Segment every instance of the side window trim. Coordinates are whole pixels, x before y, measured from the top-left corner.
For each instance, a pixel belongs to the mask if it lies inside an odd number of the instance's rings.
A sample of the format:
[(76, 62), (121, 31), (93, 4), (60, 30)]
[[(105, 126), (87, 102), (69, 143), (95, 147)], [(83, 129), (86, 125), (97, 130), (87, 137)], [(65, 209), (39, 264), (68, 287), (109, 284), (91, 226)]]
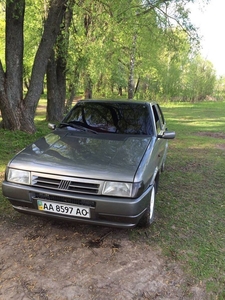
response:
[(157, 106), (158, 114), (159, 114), (159, 118), (161, 121), (162, 125), (166, 124), (165, 123), (165, 121), (164, 116), (160, 107), (158, 103), (156, 106)]
[(159, 116), (158, 111), (156, 105), (152, 105), (152, 107), (155, 123), (156, 129), (156, 133), (159, 134), (162, 128), (162, 127)]

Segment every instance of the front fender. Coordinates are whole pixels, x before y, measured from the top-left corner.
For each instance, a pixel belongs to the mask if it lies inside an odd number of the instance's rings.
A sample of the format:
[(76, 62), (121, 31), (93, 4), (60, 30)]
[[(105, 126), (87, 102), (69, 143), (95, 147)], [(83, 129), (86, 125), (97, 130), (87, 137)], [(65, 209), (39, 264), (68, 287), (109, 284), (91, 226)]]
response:
[(160, 168), (156, 167), (150, 182), (149, 186), (153, 185), (155, 181), (156, 183), (157, 181), (157, 179), (156, 178), (158, 174), (159, 170), (159, 169)]
[(163, 155), (161, 156), (159, 152), (159, 148), (157, 147), (156, 146), (156, 139), (153, 137), (140, 164), (135, 176), (134, 181), (135, 182), (143, 182), (145, 189), (146, 189), (152, 185), (156, 179), (157, 175), (159, 171), (160, 165)]

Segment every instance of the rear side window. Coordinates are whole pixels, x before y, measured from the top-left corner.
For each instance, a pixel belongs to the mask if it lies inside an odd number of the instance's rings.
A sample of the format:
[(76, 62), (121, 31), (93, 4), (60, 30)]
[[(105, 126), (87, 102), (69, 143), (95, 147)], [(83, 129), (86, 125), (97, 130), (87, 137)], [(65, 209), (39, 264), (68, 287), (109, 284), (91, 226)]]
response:
[(153, 105), (152, 107), (155, 121), (157, 134), (159, 134), (159, 133), (163, 128), (164, 122), (165, 124), (164, 117), (160, 108), (159, 105)]

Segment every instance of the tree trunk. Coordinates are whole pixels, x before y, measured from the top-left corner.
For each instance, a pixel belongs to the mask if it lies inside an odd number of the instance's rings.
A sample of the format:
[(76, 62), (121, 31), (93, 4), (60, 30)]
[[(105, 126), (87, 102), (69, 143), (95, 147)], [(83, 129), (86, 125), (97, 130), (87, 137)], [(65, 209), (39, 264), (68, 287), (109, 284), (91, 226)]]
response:
[(92, 99), (92, 83), (91, 78), (89, 74), (86, 74), (85, 83), (85, 99)]
[(129, 71), (128, 88), (128, 99), (133, 99), (134, 95), (134, 73), (135, 61), (136, 43), (137, 38), (136, 33), (133, 38), (132, 49), (131, 48), (130, 64)]
[(24, 99), (23, 98), (23, 28), (25, 4), (25, 0), (6, 0), (6, 70), (5, 74), (0, 61), (0, 107), (2, 115), (2, 124), (3, 128), (11, 130), (21, 130), (32, 134), (35, 131), (34, 118), (37, 105), (42, 92), (43, 83), (43, 79), (46, 71), (46, 67), (57, 36), (59, 32), (60, 26), (65, 9), (66, 0), (51, 0), (48, 16), (45, 23), (43, 35), (38, 49), (34, 61), (29, 89)]
[(139, 76), (134, 90), (134, 96), (137, 92), (139, 87), (140, 81), (140, 76)]
[(20, 129), (21, 125), (21, 119), (22, 111), (21, 110), (22, 102), (23, 70), (23, 25), (25, 6), (25, 0), (13, 1), (8, 0), (6, 3), (6, 43), (7, 51), (5, 56), (6, 58), (6, 70), (5, 74), (1, 62), (0, 63), (0, 105), (2, 116), (2, 127), (12, 130)]
[(47, 73), (46, 71), (47, 77), (47, 111), (46, 120), (52, 122), (57, 122), (61, 120), (62, 120), (63, 112), (63, 105), (64, 103), (62, 101), (59, 87), (57, 77), (55, 57), (54, 51), (52, 51), (52, 54), (49, 60), (47, 67)]
[(71, 108), (75, 97), (77, 92), (78, 85), (79, 79), (80, 77), (78, 64), (75, 68), (74, 73), (73, 79), (71, 84), (70, 85), (70, 95), (69, 99), (68, 99), (66, 104), (66, 108), (65, 112), (68, 112)]
[(119, 96), (122, 96), (122, 87), (120, 85), (118, 89)]
[(46, 119), (51, 122), (58, 122), (62, 120), (63, 114), (65, 109), (66, 89), (66, 76), (67, 62), (67, 58), (69, 39), (69, 28), (71, 23), (72, 17), (72, 8), (68, 7), (64, 15), (63, 21), (60, 27), (60, 33), (58, 36), (57, 41), (55, 47), (55, 51), (53, 51), (50, 59), (48, 63), (47, 72), (47, 97), (48, 101), (47, 106), (47, 114)]

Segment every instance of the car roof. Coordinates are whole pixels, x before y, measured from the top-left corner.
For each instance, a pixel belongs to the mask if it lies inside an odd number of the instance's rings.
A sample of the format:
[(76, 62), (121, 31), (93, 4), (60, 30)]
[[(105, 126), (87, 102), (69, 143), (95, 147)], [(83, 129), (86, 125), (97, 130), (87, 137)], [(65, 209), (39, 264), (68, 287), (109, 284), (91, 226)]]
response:
[(138, 100), (133, 100), (117, 99), (83, 99), (85, 100), (80, 100), (76, 103), (91, 103), (89, 102), (94, 103), (94, 102), (97, 103), (124, 103), (128, 104), (128, 103), (132, 104), (136, 103), (134, 104), (138, 104), (142, 105), (145, 104), (149, 105), (153, 105), (154, 103), (152, 102), (141, 100), (142, 101)]

